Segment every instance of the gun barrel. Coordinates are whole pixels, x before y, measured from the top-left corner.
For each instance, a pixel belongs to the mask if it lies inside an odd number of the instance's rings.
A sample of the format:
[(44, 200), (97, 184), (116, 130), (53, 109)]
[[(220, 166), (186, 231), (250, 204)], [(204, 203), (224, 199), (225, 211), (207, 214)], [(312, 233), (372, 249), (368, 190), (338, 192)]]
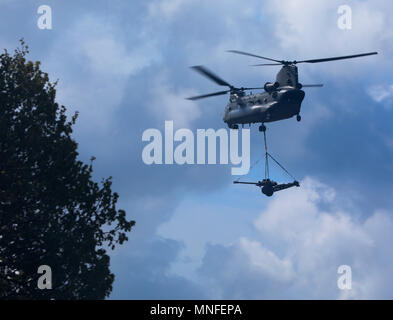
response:
[(251, 182), (245, 182), (235, 181), (232, 183), (237, 184), (249, 184), (256, 185), (259, 183)]

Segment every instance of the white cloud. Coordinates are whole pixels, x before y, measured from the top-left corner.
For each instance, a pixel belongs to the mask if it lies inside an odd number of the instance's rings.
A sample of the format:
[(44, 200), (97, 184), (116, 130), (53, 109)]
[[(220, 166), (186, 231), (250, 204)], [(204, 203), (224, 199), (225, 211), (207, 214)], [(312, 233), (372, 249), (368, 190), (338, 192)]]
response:
[[(334, 190), (311, 178), (307, 178), (301, 183), (301, 187), (276, 194), (255, 222), (255, 227), (260, 231), (260, 240), (241, 238), (236, 244), (220, 248), (227, 253), (219, 270), (212, 271), (211, 268), (218, 268), (212, 261), (211, 255), (219, 253), (217, 246), (208, 250), (201, 272), (208, 280), (214, 294), (221, 294), (213, 298), (301, 298), (344, 299), (349, 298), (368, 299), (393, 297), (393, 275), (389, 272), (393, 267), (393, 250), (391, 246), (393, 222), (390, 212), (378, 211), (363, 221), (356, 218), (356, 212), (346, 212), (338, 205)], [(352, 267), (352, 291), (340, 291), (337, 286), (337, 268), (344, 264)], [(248, 291), (240, 284), (237, 288), (235, 283), (247, 283)], [(227, 276), (230, 269), (231, 277)], [(218, 279), (212, 278), (213, 273)]]
[[(330, 1), (325, 0), (317, 2), (310, 2), (306, 0), (297, 0), (289, 2), (282, 0), (269, 1), (267, 8), (275, 15), (275, 35), (279, 39), (283, 47), (296, 49), (296, 53), (301, 52), (306, 52), (322, 54), (332, 50), (340, 51), (355, 48), (380, 47), (383, 41), (385, 45), (387, 40), (380, 32), (389, 30), (390, 15), (383, 10), (392, 6), (385, 1), (373, 1), (353, 2), (349, 3), (352, 10), (352, 30), (343, 30), (337, 27), (337, 22), (339, 15), (337, 11), (342, 2), (338, 0)], [(384, 35), (391, 37), (393, 35), (388, 33)]]
[(177, 13), (178, 13), (181, 8), (181, 6), (183, 6), (188, 2), (189, 4), (189, 1), (179, 0), (165, 0), (161, 1), (153, 1), (148, 4), (148, 13), (151, 18), (163, 18), (170, 19)]
[(73, 42), (72, 51), (75, 58), (87, 58), (88, 65), (91, 71), (104, 74), (111, 76), (127, 76), (135, 74), (155, 61), (159, 60), (159, 55), (153, 41), (144, 38), (143, 33), (143, 28), (139, 28), (130, 35), (115, 21), (106, 21), (103, 17), (90, 15), (86, 16), (77, 23), (68, 33), (69, 40)]
[(367, 92), (371, 98), (375, 101), (379, 103), (388, 102), (383, 104), (385, 105), (383, 106), (388, 106), (391, 101), (393, 97), (393, 85), (385, 85), (379, 84), (381, 85), (375, 85), (368, 88)]
[[(142, 70), (160, 59), (160, 55), (156, 49), (153, 41), (145, 41), (137, 32), (127, 36), (118, 24), (109, 22), (99, 16), (88, 15), (80, 19), (54, 42), (48, 57), (44, 62), (44, 68), (49, 71), (53, 79), (60, 78), (57, 93), (57, 98), (60, 103), (69, 107), (72, 114), (75, 109), (81, 112), (78, 124), (82, 130), (93, 130), (99, 134), (98, 128), (102, 131), (108, 130), (110, 122), (125, 94), (127, 82), (131, 76), (135, 76)], [(75, 69), (78, 69), (78, 77), (75, 76)], [(126, 37), (132, 38), (126, 41)]]
[(185, 99), (196, 94), (195, 90), (191, 89), (180, 88), (174, 89), (169, 83), (167, 74), (164, 70), (154, 79), (151, 91), (151, 95), (149, 98), (148, 107), (151, 114), (162, 124), (166, 120), (170, 120), (174, 121), (174, 126), (176, 127), (189, 128), (193, 120), (197, 119), (201, 114), (199, 107), (195, 102)]
[(141, 48), (137, 48), (139, 52), (134, 52), (132, 51), (128, 52), (123, 42), (117, 41), (113, 36), (108, 34), (103, 36), (86, 39), (80, 48), (81, 48), (82, 53), (88, 57), (89, 66), (94, 72), (110, 75), (116, 75), (125, 76), (133, 74), (147, 66), (151, 63), (151, 57), (147, 54), (150, 50), (148, 46)]
[[(318, 65), (318, 71), (349, 77), (352, 77), (359, 72), (364, 72), (365, 69), (372, 69), (383, 60), (383, 66), (391, 65), (390, 59), (385, 58), (385, 54), (391, 50), (391, 43), (393, 39), (393, 33), (391, 27), (393, 19), (390, 13), (393, 8), (392, 3), (387, 1), (365, 1), (359, 2), (351, 1), (347, 4), (352, 8), (352, 30), (343, 30), (337, 27), (337, 22), (339, 15), (337, 10), (343, 3), (339, 0), (328, 0), (310, 2), (306, 0), (295, 0), (290, 2), (282, 0), (270, 0), (266, 7), (272, 16), (274, 23), (274, 33), (282, 48), (290, 52), (290, 58), (302, 59), (319, 58), (373, 51), (379, 51), (380, 55), (344, 62), (322, 63)], [(332, 69), (332, 64), (338, 66)], [(309, 68), (314, 71), (315, 66)], [(359, 68), (360, 62), (363, 67)]]
[(240, 247), (246, 254), (249, 259), (249, 263), (254, 270), (263, 273), (271, 279), (275, 279), (276, 281), (286, 283), (294, 277), (292, 262), (288, 259), (281, 259), (273, 252), (264, 247), (257, 241), (251, 241), (245, 238), (240, 238)]

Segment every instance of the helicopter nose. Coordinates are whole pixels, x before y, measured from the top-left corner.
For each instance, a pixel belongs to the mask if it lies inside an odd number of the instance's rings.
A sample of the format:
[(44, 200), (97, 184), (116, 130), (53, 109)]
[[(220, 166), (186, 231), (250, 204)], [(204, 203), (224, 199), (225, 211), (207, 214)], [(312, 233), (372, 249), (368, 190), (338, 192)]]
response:
[(290, 90), (286, 92), (284, 92), (280, 98), (280, 102), (291, 103), (301, 103), (304, 98), (305, 94), (304, 91), (296, 89), (292, 90)]

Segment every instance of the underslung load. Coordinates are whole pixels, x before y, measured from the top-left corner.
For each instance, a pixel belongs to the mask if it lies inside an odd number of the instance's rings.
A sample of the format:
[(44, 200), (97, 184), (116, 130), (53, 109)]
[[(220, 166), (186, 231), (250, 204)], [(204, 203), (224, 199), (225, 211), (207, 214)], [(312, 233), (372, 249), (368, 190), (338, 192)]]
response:
[[(264, 159), (265, 157), (265, 177), (262, 181), (254, 182), (244, 182), (237, 180), (232, 183), (237, 184), (248, 184), (255, 185), (261, 188), (262, 193), (269, 197), (273, 195), (275, 192), (290, 188), (295, 186), (298, 187), (300, 186), (299, 182), (268, 152), (266, 137), (266, 130), (267, 129), (263, 130), (264, 136), (265, 154)], [(269, 158), (275, 162), (278, 166), (292, 178), (293, 178), (293, 182), (287, 183), (278, 183), (270, 179), (269, 166)], [(258, 160), (254, 165), (255, 165), (260, 161)]]

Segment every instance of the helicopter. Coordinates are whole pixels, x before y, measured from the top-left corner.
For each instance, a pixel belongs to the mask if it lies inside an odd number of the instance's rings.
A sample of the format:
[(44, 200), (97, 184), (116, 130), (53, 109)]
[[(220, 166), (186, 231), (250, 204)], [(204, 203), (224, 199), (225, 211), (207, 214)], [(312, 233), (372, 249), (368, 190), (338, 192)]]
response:
[[(269, 66), (282, 65), (281, 69), (277, 74), (275, 82), (266, 82), (263, 87), (249, 88), (242, 87), (238, 88), (230, 84), (203, 66), (193, 66), (191, 68), (221, 86), (226, 86), (230, 89), (226, 90), (187, 98), (189, 100), (196, 100), (214, 96), (223, 95), (229, 93), (229, 101), (224, 112), (223, 121), (232, 129), (238, 129), (240, 125), (256, 123), (261, 123), (258, 131), (265, 132), (266, 130), (265, 123), (278, 121), (291, 118), (296, 115), (297, 121), (301, 121), (300, 111), (302, 102), (305, 96), (305, 92), (301, 88), (312, 87), (322, 87), (324, 84), (318, 84), (302, 85), (298, 80), (298, 69), (296, 65), (299, 63), (316, 63), (354, 58), (378, 54), (377, 52), (373, 52), (351, 55), (317, 59), (313, 59), (297, 61), (289, 61), (274, 59), (242, 51), (234, 50), (227, 50), (229, 52), (254, 57), (275, 62), (270, 63), (257, 64), (253, 66)], [(246, 91), (264, 89), (264, 92), (253, 94), (246, 94)]]

